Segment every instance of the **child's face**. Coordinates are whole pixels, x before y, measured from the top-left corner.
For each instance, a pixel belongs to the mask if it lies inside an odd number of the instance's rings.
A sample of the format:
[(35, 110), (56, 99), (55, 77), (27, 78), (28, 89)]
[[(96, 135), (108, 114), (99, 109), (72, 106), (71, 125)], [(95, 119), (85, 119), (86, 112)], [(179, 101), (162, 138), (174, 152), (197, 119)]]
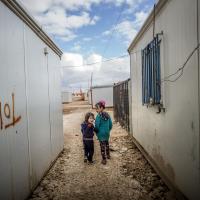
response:
[(96, 110), (97, 113), (102, 112), (104, 110), (103, 107), (97, 107)]
[(94, 119), (91, 115), (88, 120), (89, 121), (87, 122), (92, 124), (94, 121)]

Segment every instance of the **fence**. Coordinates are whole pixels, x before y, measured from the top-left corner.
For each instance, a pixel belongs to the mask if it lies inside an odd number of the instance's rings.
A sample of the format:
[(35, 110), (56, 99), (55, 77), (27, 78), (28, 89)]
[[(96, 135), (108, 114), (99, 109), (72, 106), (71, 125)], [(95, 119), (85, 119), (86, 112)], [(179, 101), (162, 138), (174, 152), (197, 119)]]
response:
[(130, 128), (129, 113), (129, 87), (130, 79), (127, 80), (114, 85), (114, 92), (113, 90), (114, 95), (113, 99), (114, 107), (114, 117), (115, 121), (119, 122), (121, 126), (127, 130), (129, 132), (130, 132)]

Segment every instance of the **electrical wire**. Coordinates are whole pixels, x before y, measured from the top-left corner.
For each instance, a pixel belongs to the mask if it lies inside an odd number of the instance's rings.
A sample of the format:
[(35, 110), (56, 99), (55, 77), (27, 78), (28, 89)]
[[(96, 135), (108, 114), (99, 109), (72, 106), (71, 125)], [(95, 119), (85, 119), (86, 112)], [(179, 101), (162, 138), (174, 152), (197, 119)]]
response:
[(116, 57), (104, 60), (95, 62), (82, 65), (73, 66), (67, 65), (69, 66), (60, 66), (63, 68), (77, 68), (82, 67), (89, 66), (97, 64), (102, 63), (113, 61), (121, 58), (128, 57), (129, 55), (136, 54), (136, 53), (142, 51), (140, 50), (142, 49), (138, 50), (129, 54), (126, 54)]
[(94, 65), (97, 64), (111, 61), (126, 57), (130, 56), (128, 55), (130, 54), (124, 54), (126, 55), (117, 56), (119, 57), (112, 58), (105, 60), (91, 63), (83, 65), (73, 66), (61, 66), (64, 68), (77, 68), (81, 67)]
[[(125, 3), (124, 3), (121, 9), (114, 25), (114, 27), (112, 33), (110, 34), (110, 38), (109, 38), (107, 43), (105, 47), (102, 55), (104, 55), (101, 57), (105, 57), (105, 54), (109, 46), (112, 39), (113, 35), (116, 30), (116, 27), (120, 20), (125, 7)], [(75, 67), (73, 68), (87, 66), (98, 64), (104, 62), (112, 61), (112, 60), (121, 58), (126, 57), (129, 55), (127, 54), (125, 55), (124, 55), (114, 58), (105, 60), (105, 61), (96, 62), (83, 65), (77, 66), (61, 66), (64, 67), (72, 68)]]
[(103, 56), (104, 58), (109, 47), (111, 41), (116, 30), (117, 25), (119, 22), (121, 18), (122, 14), (123, 11), (125, 7), (125, 3), (124, 2), (123, 6), (122, 6), (117, 19), (116, 20), (116, 21), (114, 25), (114, 29), (113, 27), (112, 33), (111, 33), (107, 43), (106, 44), (103, 52)]
[[(200, 44), (198, 44), (189, 55), (184, 63), (182, 67), (179, 68), (176, 72), (165, 77), (163, 78), (165, 79), (161, 80), (161, 83), (166, 82), (175, 82), (183, 75), (184, 69), (187, 65), (187, 64), (195, 52), (196, 51), (199, 49), (200, 45)], [(177, 77), (172, 80), (168, 79), (174, 76), (177, 75), (178, 75)]]
[[(200, 48), (200, 44), (198, 44), (189, 55), (184, 63), (182, 67), (178, 68), (179, 69), (175, 72), (169, 75), (164, 77), (161, 81), (161, 83), (166, 82), (175, 82), (183, 75), (184, 69), (187, 65), (187, 64), (195, 52), (196, 51)], [(119, 57), (112, 58), (105, 60), (97, 62), (87, 64), (83, 65), (75, 66), (61, 66), (64, 68), (77, 68), (81, 67), (94, 65), (96, 64), (108, 62), (116, 60), (121, 58), (128, 57), (129, 55), (129, 54), (124, 54), (126, 55), (117, 56)], [(130, 53), (130, 56), (132, 54), (134, 54), (138, 52), (142, 50), (137, 50), (137, 51)], [(170, 78), (176, 75), (177, 75), (178, 75), (178, 76), (171, 80)]]

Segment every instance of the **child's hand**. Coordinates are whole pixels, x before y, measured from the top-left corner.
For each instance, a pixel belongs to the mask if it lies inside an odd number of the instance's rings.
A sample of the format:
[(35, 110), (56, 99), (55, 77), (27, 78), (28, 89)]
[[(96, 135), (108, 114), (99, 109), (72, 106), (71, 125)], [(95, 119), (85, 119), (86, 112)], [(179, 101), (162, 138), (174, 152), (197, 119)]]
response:
[(92, 128), (91, 127), (94, 125), (89, 123), (88, 126), (88, 127)]

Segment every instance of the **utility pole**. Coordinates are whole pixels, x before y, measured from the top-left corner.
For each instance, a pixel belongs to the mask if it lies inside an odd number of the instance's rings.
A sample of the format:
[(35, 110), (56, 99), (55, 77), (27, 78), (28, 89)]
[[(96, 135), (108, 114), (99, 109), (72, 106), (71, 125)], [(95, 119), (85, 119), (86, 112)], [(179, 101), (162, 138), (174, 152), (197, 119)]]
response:
[(93, 71), (91, 74), (91, 86), (92, 88), (93, 76)]
[(88, 90), (90, 90), (90, 80), (88, 78)]

